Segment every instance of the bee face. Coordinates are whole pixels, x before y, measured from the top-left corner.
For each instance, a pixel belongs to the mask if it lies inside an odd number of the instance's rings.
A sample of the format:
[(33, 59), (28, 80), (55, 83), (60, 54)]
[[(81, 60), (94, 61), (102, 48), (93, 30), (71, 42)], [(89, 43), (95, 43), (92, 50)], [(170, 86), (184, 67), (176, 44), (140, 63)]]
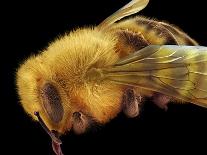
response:
[[(65, 128), (70, 128), (71, 123), (65, 123), (67, 122), (66, 117), (71, 115), (69, 100), (65, 100), (67, 95), (66, 94), (63, 88), (55, 81), (53, 81), (48, 78), (44, 78), (43, 74), (38, 74), (38, 70), (36, 73), (30, 65), (27, 69), (23, 65), (17, 74), (18, 76), (17, 80), (17, 84), (19, 91), (21, 102), (25, 110), (32, 118), (36, 120), (37, 118), (34, 114), (34, 112), (39, 112), (39, 114), (43, 121), (50, 130), (55, 130), (61, 133), (62, 133), (67, 129)], [(43, 73), (43, 72), (39, 67), (39, 71)]]

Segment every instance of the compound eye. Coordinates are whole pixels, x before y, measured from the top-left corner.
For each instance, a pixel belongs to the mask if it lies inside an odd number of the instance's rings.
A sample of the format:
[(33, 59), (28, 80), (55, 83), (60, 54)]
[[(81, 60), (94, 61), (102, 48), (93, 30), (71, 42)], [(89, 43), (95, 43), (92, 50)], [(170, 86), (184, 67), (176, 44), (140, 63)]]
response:
[(49, 117), (52, 121), (52, 122), (57, 124), (58, 123), (62, 120), (64, 112), (63, 106), (62, 103), (61, 98), (57, 89), (54, 85), (50, 83), (45, 83), (41, 90), (41, 96), (43, 101), (43, 105), (45, 110)]

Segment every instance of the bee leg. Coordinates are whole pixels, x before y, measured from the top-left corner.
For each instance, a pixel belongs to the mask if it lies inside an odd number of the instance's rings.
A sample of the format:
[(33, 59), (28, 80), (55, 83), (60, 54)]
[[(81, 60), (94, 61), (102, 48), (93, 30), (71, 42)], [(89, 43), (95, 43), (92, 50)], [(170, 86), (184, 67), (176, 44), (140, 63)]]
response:
[(133, 89), (127, 89), (124, 94), (123, 97), (123, 111), (126, 115), (127, 116), (132, 118), (138, 116), (139, 112), (139, 105), (141, 102), (141, 97), (140, 95), (136, 95)]
[(153, 95), (153, 99), (152, 99), (155, 104), (162, 109), (167, 110), (168, 109), (167, 105), (170, 101), (171, 99), (172, 98), (163, 94), (157, 93)]
[(74, 112), (72, 118), (73, 126), (73, 130), (76, 134), (80, 134), (84, 133), (89, 126), (89, 119), (86, 115), (81, 112)]

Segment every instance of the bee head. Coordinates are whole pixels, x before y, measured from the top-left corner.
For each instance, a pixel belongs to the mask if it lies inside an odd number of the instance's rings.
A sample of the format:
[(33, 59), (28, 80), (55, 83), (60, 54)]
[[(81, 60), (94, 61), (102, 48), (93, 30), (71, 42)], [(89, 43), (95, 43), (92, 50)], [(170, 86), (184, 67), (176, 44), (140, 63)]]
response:
[(89, 28), (84, 29), (79, 29), (64, 36), (51, 43), (48, 48), (36, 56), (32, 56), (23, 63), (18, 70), (17, 75), (17, 85), (20, 101), (24, 109), (35, 121), (39, 119), (33, 114), (37, 111), (41, 119), (50, 131), (54, 130), (62, 134), (68, 131), (72, 128), (78, 133), (83, 133), (91, 122), (97, 122), (104, 123), (108, 121), (113, 117), (114, 117), (119, 110), (118, 106), (119, 106), (121, 95), (121, 89), (113, 84), (106, 82), (97, 82), (96, 79), (89, 80), (89, 73), (92, 68), (101, 68), (113, 64), (118, 60), (118, 56), (115, 51), (115, 45), (116, 41), (113, 36), (104, 34), (103, 32)]

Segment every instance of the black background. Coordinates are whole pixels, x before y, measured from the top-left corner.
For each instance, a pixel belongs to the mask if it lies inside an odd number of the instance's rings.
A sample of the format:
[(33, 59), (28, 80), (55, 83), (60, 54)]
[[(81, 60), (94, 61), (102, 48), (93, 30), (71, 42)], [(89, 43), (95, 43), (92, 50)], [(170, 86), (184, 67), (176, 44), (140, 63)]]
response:
[[(14, 154), (10, 152), (15, 150), (15, 154), (53, 154), (50, 144), (50, 139), (38, 124), (33, 122), (26, 116), (19, 103), (15, 88), (15, 72), (19, 64), (30, 55), (39, 51), (45, 48), (47, 44), (66, 31), (70, 31), (76, 27), (91, 25), (96, 25), (111, 14), (128, 2), (130, 0), (101, 0), (93, 1), (91, 0), (74, 2), (68, 1), (64, 1), (48, 2), (46, 5), (41, 2), (8, 2), (8, 4), (0, 5), (5, 9), (1, 14), (3, 22), (2, 34), (6, 34), (0, 48), (7, 47), (1, 51), (1, 84), (2, 88), (1, 99), (1, 128), (3, 128), (2, 137), (7, 137), (2, 139), (3, 145), (2, 149), (9, 152), (5, 154)], [(85, 153), (97, 154), (98, 153), (124, 153), (131, 154), (134, 150), (137, 154), (146, 153), (150, 151), (154, 153), (176, 153), (196, 151), (194, 154), (198, 154), (201, 150), (206, 152), (207, 126), (206, 128), (207, 113), (206, 109), (191, 104), (187, 105), (169, 105), (169, 110), (166, 112), (158, 108), (148, 100), (142, 110), (141, 114), (138, 118), (130, 119), (121, 114), (114, 120), (102, 127), (97, 127), (91, 131), (83, 135), (78, 136), (71, 133), (62, 138), (63, 142), (63, 150), (66, 155), (74, 153), (80, 154)], [(202, 45), (207, 46), (207, 37), (206, 8), (203, 0), (192, 1), (184, 0), (151, 0), (147, 8), (139, 13), (146, 16), (168, 21), (177, 25), (194, 38)]]

